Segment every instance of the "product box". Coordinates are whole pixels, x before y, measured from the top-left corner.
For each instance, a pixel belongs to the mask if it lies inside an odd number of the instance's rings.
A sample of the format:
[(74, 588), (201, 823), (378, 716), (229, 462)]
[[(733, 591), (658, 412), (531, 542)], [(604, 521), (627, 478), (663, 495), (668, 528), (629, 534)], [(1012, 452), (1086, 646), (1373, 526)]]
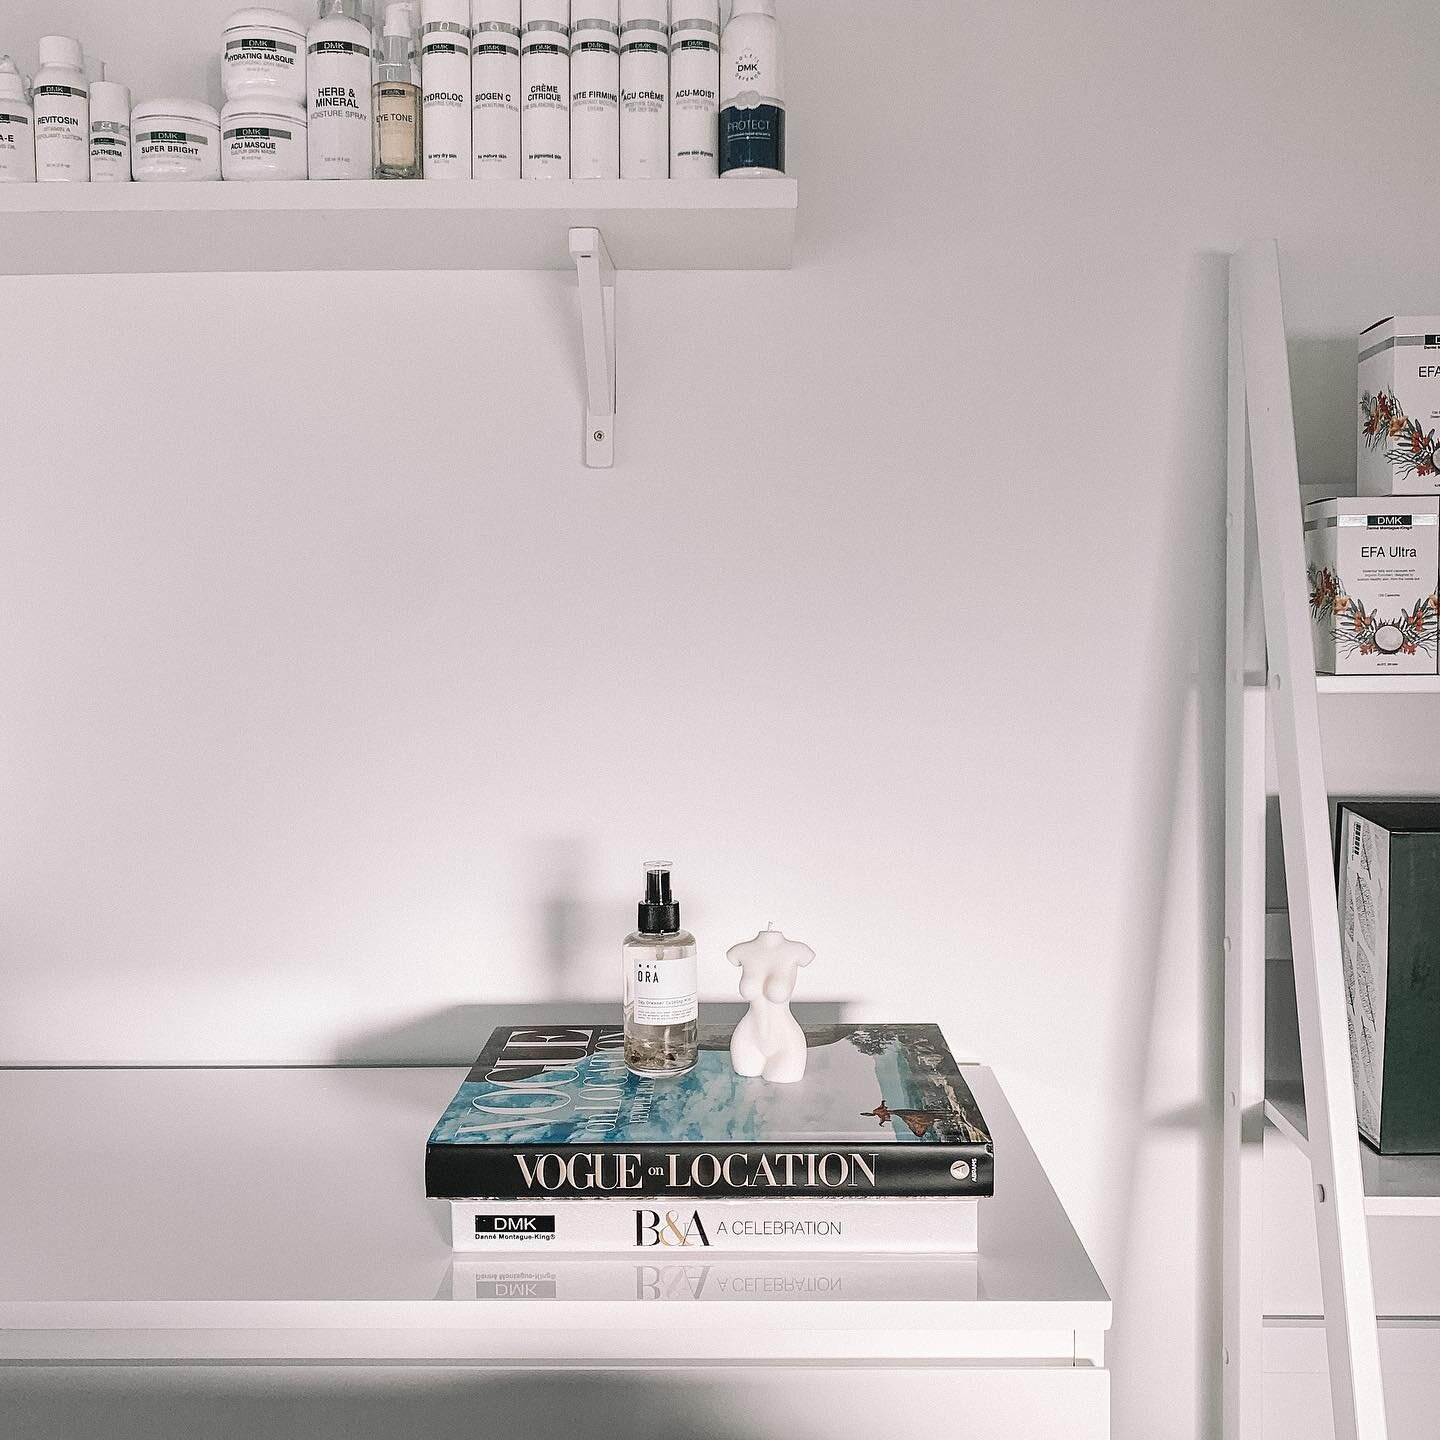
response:
[(1340, 806), (1337, 824), (1338, 874), (1342, 953), (1359, 1129), (1382, 1154), (1440, 1154), (1440, 928), (1440, 800), (1420, 802), (1351, 803)]
[(1316, 673), (1340, 675), (1437, 675), (1437, 590), (1440, 586), (1440, 497), (1408, 498), (1383, 497), (1322, 500), (1306, 505), (1304, 526)]
[(895, 1200), (877, 1198), (804, 1201), (797, 1199), (629, 1201), (622, 1199), (579, 1199), (508, 1201), (478, 1199), (452, 1202), (452, 1249), (493, 1254), (556, 1254), (623, 1253), (667, 1257), (682, 1251), (697, 1256), (728, 1252), (847, 1252), (909, 1254), (973, 1253), (977, 1250), (979, 1199), (916, 1199)]
[(1440, 494), (1440, 458), (1437, 454), (1437, 429), (1440, 425), (1440, 317), (1393, 317), (1368, 328), (1359, 338), (1358, 392), (1359, 396), (1357, 471), (1359, 495)]

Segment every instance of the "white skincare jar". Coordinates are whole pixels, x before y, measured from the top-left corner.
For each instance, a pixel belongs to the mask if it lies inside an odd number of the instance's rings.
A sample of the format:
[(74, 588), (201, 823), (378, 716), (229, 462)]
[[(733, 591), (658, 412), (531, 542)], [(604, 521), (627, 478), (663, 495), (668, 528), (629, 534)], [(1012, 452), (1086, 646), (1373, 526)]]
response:
[(218, 113), (211, 107), (199, 102), (176, 99), (150, 100), (136, 106), (132, 115), (132, 174), (135, 181), (199, 181), (220, 179), (220, 123)]
[(306, 112), (301, 103), (247, 97), (227, 103), (222, 112), (221, 169), (225, 181), (300, 180), (308, 179), (308, 132)]
[(225, 97), (258, 96), (304, 103), (306, 96), (306, 32), (303, 23), (279, 10), (252, 7), (238, 10), (230, 16), (224, 30), (221, 69)]

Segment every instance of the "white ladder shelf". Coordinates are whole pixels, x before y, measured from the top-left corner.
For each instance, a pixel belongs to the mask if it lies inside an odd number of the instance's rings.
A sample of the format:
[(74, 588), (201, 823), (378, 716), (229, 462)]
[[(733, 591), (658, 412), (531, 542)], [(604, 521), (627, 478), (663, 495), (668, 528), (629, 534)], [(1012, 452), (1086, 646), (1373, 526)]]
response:
[[(1440, 1214), (1440, 1160), (1430, 1156), (1393, 1163), (1374, 1154), (1358, 1139), (1327, 790), (1321, 743), (1321, 695), (1440, 694), (1440, 680), (1428, 677), (1341, 679), (1314, 676), (1294, 421), (1277, 245), (1260, 241), (1236, 253), (1230, 264), (1229, 416), (1227, 505), (1225, 1046), (1224, 1067), (1224, 1433), (1227, 1440), (1260, 1440), (1262, 1432), (1262, 1138), (1267, 1119), (1308, 1158), (1311, 1176), (1336, 1440), (1387, 1440), (1367, 1214)], [(1266, 1031), (1266, 911), (1265, 876), (1267, 731), (1273, 745), (1284, 852), (1299, 1041), (1298, 1065)]]

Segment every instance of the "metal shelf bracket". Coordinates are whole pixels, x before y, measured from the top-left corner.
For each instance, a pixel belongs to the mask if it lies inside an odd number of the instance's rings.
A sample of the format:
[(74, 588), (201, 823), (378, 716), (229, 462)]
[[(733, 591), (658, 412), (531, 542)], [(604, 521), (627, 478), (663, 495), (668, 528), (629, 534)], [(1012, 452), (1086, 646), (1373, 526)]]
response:
[(569, 251), (576, 264), (580, 298), (580, 309), (587, 389), (586, 430), (584, 448), (585, 465), (592, 468), (611, 468), (614, 463), (614, 438), (616, 398), (615, 271), (602, 234), (597, 228), (570, 228)]

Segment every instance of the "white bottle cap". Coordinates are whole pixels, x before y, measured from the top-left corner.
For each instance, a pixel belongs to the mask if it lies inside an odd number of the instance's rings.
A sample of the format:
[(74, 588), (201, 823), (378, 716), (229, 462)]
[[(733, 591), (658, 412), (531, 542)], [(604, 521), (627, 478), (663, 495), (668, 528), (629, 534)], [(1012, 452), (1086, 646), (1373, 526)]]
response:
[(91, 83), (89, 93), (91, 120), (109, 122), (128, 125), (130, 120), (131, 100), (128, 88), (122, 84), (102, 80)]
[(88, 82), (92, 84), (106, 79), (106, 62), (96, 57), (87, 57), (85, 68)]
[(452, 25), (467, 29), (470, 23), (469, 0), (422, 0), (421, 7), (421, 26), (440, 25)]
[(414, 34), (414, 7), (410, 0), (390, 0), (385, 9), (384, 32), (385, 37), (400, 36), (408, 38)]
[(25, 78), (19, 71), (11, 57), (5, 55), (0, 57), (0, 100), (24, 103), (28, 98)]
[(518, 29), (520, 22), (520, 0), (472, 0), (472, 24), (476, 27), (486, 24), (498, 24), (509, 25)]
[(620, 22), (622, 26), (637, 23), (653, 25), (657, 23), (662, 30), (667, 29), (669, 17), (667, 0), (621, 0), (620, 11)]
[(568, 32), (571, 19), (571, 11), (570, 0), (522, 0), (523, 28), (538, 23), (562, 26)]
[(83, 49), (79, 41), (69, 37), (51, 35), (42, 37), (39, 42), (38, 50), (41, 67), (49, 66), (83, 71), (85, 66)]
[(776, 17), (776, 0), (734, 0), (731, 18), (743, 14), (759, 14), (772, 17)]
[(582, 29), (582, 22), (588, 20), (599, 20), (606, 21), (613, 25), (618, 25), (618, 0), (572, 0), (572, 18), (573, 28), (577, 30)]
[(702, 28), (719, 28), (720, 0), (672, 0), (671, 8), (672, 20), (672, 29), (677, 30), (694, 27), (697, 23)]

